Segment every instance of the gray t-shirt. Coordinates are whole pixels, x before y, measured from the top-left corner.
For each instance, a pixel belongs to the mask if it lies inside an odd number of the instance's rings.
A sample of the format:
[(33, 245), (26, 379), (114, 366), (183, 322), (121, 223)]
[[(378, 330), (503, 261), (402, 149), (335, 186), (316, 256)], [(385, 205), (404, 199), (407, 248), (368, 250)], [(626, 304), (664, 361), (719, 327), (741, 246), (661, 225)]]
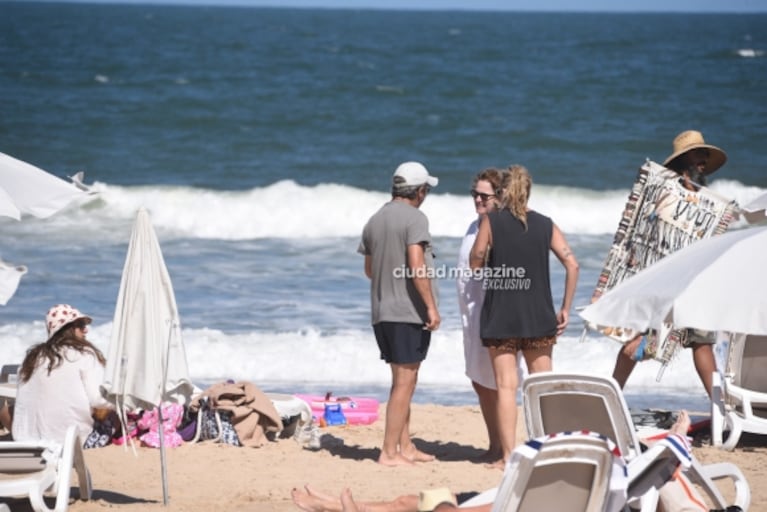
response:
[(427, 218), (418, 208), (401, 201), (390, 201), (383, 206), (369, 220), (363, 230), (361, 242), (358, 248), (358, 253), (371, 256), (372, 272), (370, 293), (371, 299), (371, 319), (373, 325), (383, 321), (421, 324), (427, 322), (426, 307), (413, 283), (408, 265), (407, 252), (408, 245), (419, 244), (423, 245), (427, 276), (431, 278), (432, 292), (436, 300), (436, 284), (434, 278), (434, 262)]

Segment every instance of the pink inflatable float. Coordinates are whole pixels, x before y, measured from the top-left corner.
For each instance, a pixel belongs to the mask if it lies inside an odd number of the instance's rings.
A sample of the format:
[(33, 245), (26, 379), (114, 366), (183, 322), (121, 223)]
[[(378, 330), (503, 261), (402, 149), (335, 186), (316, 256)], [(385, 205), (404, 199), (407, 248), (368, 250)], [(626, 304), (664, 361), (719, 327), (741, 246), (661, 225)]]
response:
[(339, 407), (348, 425), (366, 425), (375, 422), (378, 418), (379, 401), (374, 398), (366, 397), (354, 397), (346, 396), (334, 397), (329, 392), (326, 396), (318, 395), (295, 394), (296, 397), (306, 402), (311, 408), (312, 414), (316, 421), (320, 421), (325, 415), (326, 405), (336, 412)]

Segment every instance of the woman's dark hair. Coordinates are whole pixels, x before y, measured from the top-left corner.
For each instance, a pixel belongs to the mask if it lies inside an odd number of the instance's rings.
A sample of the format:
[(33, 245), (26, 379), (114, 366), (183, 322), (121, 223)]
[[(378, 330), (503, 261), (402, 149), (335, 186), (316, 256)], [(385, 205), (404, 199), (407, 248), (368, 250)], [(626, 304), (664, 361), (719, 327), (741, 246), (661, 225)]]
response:
[(47, 374), (62, 364), (64, 358), (62, 354), (64, 348), (71, 348), (81, 353), (91, 353), (96, 357), (100, 364), (105, 365), (106, 360), (101, 351), (86, 339), (75, 334), (75, 328), (78, 322), (72, 322), (61, 329), (45, 342), (32, 346), (27, 352), (19, 372), (20, 382), (28, 382), (36, 368), (47, 364)]

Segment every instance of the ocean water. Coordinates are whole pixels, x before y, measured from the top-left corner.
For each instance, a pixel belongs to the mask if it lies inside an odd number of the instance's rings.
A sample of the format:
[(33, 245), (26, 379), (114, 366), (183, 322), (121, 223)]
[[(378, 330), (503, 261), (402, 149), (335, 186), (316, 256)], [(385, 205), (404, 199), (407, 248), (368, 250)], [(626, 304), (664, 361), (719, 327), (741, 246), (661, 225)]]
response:
[[(729, 154), (728, 164), (713, 176), (710, 187), (742, 204), (767, 191), (767, 55), (767, 15), (498, 13), (283, 9), (55, 4), (0, 2), (0, 150), (64, 178), (81, 170), (97, 195), (48, 219), (0, 219), (0, 258), (30, 268), (14, 297), (0, 311), (0, 360), (19, 363), (29, 345), (44, 340), (43, 315), (52, 304), (68, 302), (95, 318), (90, 338), (106, 351), (129, 236), (137, 208), (148, 208), (174, 285), (191, 375), (201, 387), (225, 378), (252, 380), (265, 390), (387, 396), (390, 372), (378, 355), (369, 322), (368, 286), (356, 248), (364, 221), (387, 200), (390, 174), (402, 160), (421, 160), (441, 181), (422, 207), (429, 219), (439, 266), (453, 266), (463, 233), (475, 214), (467, 192), (473, 175), (484, 167), (523, 163), (535, 177), (531, 206), (554, 219), (567, 236), (582, 266), (575, 305), (588, 304), (638, 167), (648, 158), (661, 162), (671, 151), (671, 140), (680, 131), (694, 127)], [(415, 401), (463, 405), (475, 401), (463, 368), (461, 333), (453, 281), (438, 282), (443, 322), (422, 369)], [(686, 351), (664, 370), (654, 361), (639, 364), (625, 389), (631, 406), (706, 409), (705, 394)], [(611, 374), (619, 344), (593, 335), (580, 342), (583, 325), (576, 314), (554, 351), (554, 369)], [(554, 302), (561, 300), (562, 270), (552, 259)]]

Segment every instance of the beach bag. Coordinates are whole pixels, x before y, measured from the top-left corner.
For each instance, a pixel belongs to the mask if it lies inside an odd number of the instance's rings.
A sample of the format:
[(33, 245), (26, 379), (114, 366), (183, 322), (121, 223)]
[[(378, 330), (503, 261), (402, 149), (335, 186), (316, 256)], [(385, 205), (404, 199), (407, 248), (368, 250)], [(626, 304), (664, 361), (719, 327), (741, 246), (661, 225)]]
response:
[(111, 444), (113, 438), (117, 432), (117, 428), (113, 422), (112, 417), (107, 417), (101, 420), (95, 420), (94, 423), (93, 429), (86, 439), (83, 444), (84, 449), (103, 447)]
[(227, 412), (221, 412), (212, 408), (206, 396), (202, 401), (200, 409), (198, 413), (198, 439), (202, 441), (207, 440), (214, 440), (224, 444), (236, 446), (241, 446), (239, 438), (231, 421), (231, 413)]
[(192, 411), (190, 407), (185, 405), (184, 408), (184, 413), (179, 427), (177, 431), (181, 437), (186, 443), (194, 440), (197, 434), (197, 420), (198, 414)]
[[(125, 413), (123, 420), (125, 423), (119, 430), (113, 438), (111, 443), (118, 445), (122, 445), (129, 440), (138, 437), (144, 433), (138, 428), (138, 423), (143, 413), (143, 409), (137, 409)], [(123, 426), (125, 430), (123, 433)]]

